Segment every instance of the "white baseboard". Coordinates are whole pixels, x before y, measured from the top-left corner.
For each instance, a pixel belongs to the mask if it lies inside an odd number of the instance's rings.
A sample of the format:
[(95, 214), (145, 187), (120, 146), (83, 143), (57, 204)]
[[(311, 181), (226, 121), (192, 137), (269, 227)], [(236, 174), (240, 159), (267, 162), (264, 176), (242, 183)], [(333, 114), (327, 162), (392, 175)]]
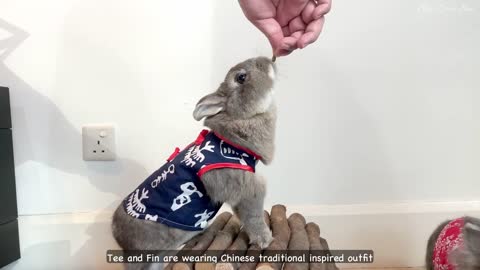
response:
[(289, 213), (298, 212), (303, 214), (307, 220), (317, 223), (321, 229), (321, 234), (328, 242), (331, 249), (364, 249), (373, 250), (375, 254), (375, 260), (374, 264), (339, 265), (342, 268), (400, 267), (422, 267), (425, 263), (425, 254), (428, 237), (438, 225), (445, 220), (465, 215), (480, 216), (480, 201), (456, 201), (454, 202), (411, 202), (344, 205), (293, 205), (289, 207)]
[[(375, 263), (367, 265), (339, 265), (343, 268), (402, 267), (418, 267), (423, 265), (426, 241), (433, 230), (439, 223), (446, 219), (464, 215), (480, 216), (480, 201), (465, 201), (463, 202), (416, 202), (339, 205), (286, 205), (289, 213), (298, 212), (303, 214), (307, 220), (317, 223), (321, 229), (321, 234), (328, 242), (331, 249), (372, 249), (375, 253)], [(5, 270), (34, 269), (121, 269), (120, 265), (105, 263), (105, 250), (118, 248), (111, 236), (110, 227), (111, 211), (94, 211), (96, 212), (24, 216), (19, 216), (20, 238), (22, 253), (22, 259), (6, 267)]]
[(476, 212), (480, 211), (480, 201), (457, 201), (453, 202), (431, 201), (426, 202), (401, 202), (379, 203), (354, 204), (342, 205), (293, 205), (289, 207), (290, 211), (300, 212), (305, 215), (316, 216), (335, 216), (368, 215), (391, 214), (403, 214), (426, 213), (441, 213)]

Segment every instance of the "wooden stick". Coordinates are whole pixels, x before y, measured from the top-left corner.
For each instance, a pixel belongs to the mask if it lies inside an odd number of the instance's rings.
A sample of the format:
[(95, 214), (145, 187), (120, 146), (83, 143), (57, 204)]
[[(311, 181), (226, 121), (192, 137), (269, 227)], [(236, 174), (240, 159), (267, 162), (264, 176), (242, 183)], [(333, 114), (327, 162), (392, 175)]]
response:
[(285, 248), (287, 247), (290, 237), (290, 233), (291, 233), (286, 215), (286, 207), (283, 205), (275, 205), (272, 207), (271, 214), (271, 224), (273, 236), (276, 239), (282, 244), (283, 244)]
[[(258, 263), (256, 260), (255, 262), (243, 263), (231, 264), (231, 268), (228, 267), (228, 266), (224, 269), (229, 270), (237, 270), (235, 269), (244, 270), (254, 270), (256, 267)], [(262, 254), (262, 250), (258, 245), (254, 244), (251, 244), (245, 254), (245, 256), (255, 256), (257, 259), (260, 254)], [(264, 210), (264, 219), (267, 225), (267, 227), (270, 227), (270, 216), (268, 212)], [(250, 240), (247, 240), (247, 246), (249, 242), (249, 241)], [(216, 269), (219, 270), (221, 269)]]
[[(329, 251), (330, 250), (327, 242), (324, 238), (320, 237), (319, 240), (321, 244), (324, 249), (325, 250)], [(326, 263), (326, 266), (327, 270), (338, 270), (338, 268), (335, 263)]]
[[(271, 212), (271, 219), (270, 217), (272, 232), (274, 239), (264, 252), (264, 255), (271, 255), (281, 253), (286, 251), (290, 237), (290, 230), (287, 219), (286, 214), (286, 207), (282, 205), (273, 205)], [(256, 266), (256, 270), (281, 270), (283, 263), (281, 262), (272, 263), (266, 262), (261, 262)]]
[[(219, 258), (223, 253), (232, 243), (238, 233), (240, 229), (240, 222), (238, 218), (234, 215), (233, 215), (222, 230), (218, 232), (212, 243), (210, 245), (207, 250), (209, 256), (216, 256)], [(215, 263), (211, 262), (203, 262), (201, 263), (195, 263), (195, 270), (215, 270)]]
[[(225, 253), (229, 254), (233, 254), (235, 252), (242, 252), (243, 250), (243, 254), (245, 254), (248, 248), (249, 244), (249, 239), (248, 235), (245, 230), (242, 229), (235, 240), (232, 244), (226, 251)], [(235, 254), (239, 255), (242, 253), (236, 253)]]
[[(305, 227), (307, 234), (309, 242), (309, 248), (310, 252), (314, 251), (324, 250), (324, 248), (321, 243), (320, 240), (320, 229), (318, 225), (312, 222), (308, 223), (307, 223)], [(326, 270), (326, 264), (322, 263), (314, 262), (310, 262), (309, 266), (310, 270)], [(315, 254), (314, 252), (312, 253)]]
[[(195, 245), (191, 250), (203, 252), (207, 249), (215, 237), (216, 233), (222, 229), (230, 218), (232, 214), (228, 212), (224, 212), (218, 216), (211, 225), (207, 227)], [(193, 263), (180, 262), (176, 263), (172, 266), (172, 270), (193, 270)]]
[[(185, 244), (182, 248), (176, 255), (177, 256), (178, 256), (184, 251), (192, 249), (197, 243), (202, 234), (198, 234), (188, 241)], [(172, 270), (174, 263), (168, 263), (164, 268), (163, 270)]]
[[(306, 223), (305, 219), (302, 215), (298, 213), (293, 213), (288, 219), (288, 223), (291, 230), (291, 234), (288, 246), (288, 256), (293, 257), (303, 255), (299, 251), (309, 251), (309, 241), (307, 233), (305, 227)], [(284, 266), (283, 270), (308, 270), (309, 266), (308, 262), (287, 262)]]
[[(242, 229), (235, 240), (230, 247), (226, 250), (225, 254), (236, 254), (234, 255), (242, 256), (246, 253), (248, 248), (249, 238), (245, 230)], [(234, 270), (238, 269), (239, 265), (238, 263), (225, 262), (221, 262), (216, 265), (215, 270)]]

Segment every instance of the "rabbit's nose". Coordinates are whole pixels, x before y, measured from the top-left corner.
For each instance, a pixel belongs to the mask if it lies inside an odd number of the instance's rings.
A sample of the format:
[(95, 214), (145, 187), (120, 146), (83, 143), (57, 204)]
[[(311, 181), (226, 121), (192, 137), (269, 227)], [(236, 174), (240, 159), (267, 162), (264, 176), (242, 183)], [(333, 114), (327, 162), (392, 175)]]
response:
[(270, 58), (264, 57), (260, 57), (256, 59), (256, 64), (257, 68), (265, 72), (268, 72), (270, 67), (273, 63)]

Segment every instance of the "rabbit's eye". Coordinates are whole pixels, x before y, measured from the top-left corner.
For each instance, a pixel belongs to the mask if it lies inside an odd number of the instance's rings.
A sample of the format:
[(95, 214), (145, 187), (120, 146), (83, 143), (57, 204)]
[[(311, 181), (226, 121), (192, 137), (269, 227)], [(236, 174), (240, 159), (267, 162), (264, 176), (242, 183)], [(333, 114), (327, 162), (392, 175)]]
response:
[(237, 75), (235, 79), (236, 82), (240, 84), (242, 84), (246, 81), (247, 77), (247, 74), (243, 73), (241, 73)]

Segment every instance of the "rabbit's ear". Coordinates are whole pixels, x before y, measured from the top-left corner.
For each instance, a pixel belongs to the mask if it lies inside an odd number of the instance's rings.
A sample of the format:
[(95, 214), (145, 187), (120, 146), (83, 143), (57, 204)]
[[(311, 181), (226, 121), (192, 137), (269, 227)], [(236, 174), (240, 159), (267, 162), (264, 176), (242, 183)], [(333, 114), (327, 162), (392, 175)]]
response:
[(212, 93), (202, 98), (197, 104), (195, 109), (193, 113), (193, 116), (195, 120), (199, 121), (205, 117), (211, 116), (216, 114), (224, 110), (225, 106), (226, 98), (219, 95), (215, 93)]

